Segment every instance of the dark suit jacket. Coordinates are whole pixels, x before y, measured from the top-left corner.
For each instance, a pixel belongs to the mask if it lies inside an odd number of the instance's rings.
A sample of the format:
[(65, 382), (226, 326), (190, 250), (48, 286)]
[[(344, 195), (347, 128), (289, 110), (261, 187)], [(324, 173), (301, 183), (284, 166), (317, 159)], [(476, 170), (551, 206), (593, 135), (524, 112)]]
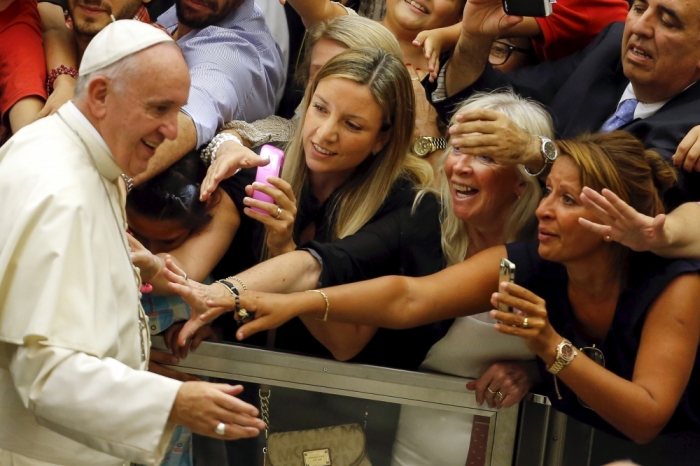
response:
[[(488, 64), (482, 74), (472, 85), (443, 101), (433, 103), (441, 117), (447, 121), (460, 103), (475, 91), (486, 91), (510, 86), (519, 94), (532, 98), (547, 106), (554, 120), (555, 130), (557, 138), (570, 138), (585, 132), (597, 132), (604, 122), (615, 112), (620, 99), (629, 81), (623, 74), (621, 59), (621, 46), (624, 23), (613, 23), (598, 35), (595, 41), (583, 50), (565, 58), (555, 61), (548, 61), (507, 74), (496, 71)], [(700, 124), (700, 84), (695, 83), (669, 101), (653, 115), (645, 119), (636, 119), (621, 128), (642, 140), (647, 148), (656, 150), (668, 161), (673, 154), (677, 146), (692, 127)], [(700, 174), (682, 172), (679, 185), (665, 194), (664, 199), (671, 208), (687, 200), (700, 200)], [(427, 88), (429, 97), (436, 85), (428, 82)]]

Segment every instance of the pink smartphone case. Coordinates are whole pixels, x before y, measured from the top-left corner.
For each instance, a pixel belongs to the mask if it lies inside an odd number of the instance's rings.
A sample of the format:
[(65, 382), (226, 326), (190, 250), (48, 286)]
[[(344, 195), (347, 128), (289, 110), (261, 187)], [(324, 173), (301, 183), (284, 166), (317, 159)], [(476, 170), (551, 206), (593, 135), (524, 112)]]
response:
[[(270, 185), (267, 181), (267, 177), (272, 176), (279, 177), (284, 161), (285, 156), (283, 151), (271, 145), (264, 145), (261, 149), (260, 156), (269, 158), (270, 162), (264, 166), (258, 167), (255, 181), (263, 184)], [(254, 189), (252, 198), (262, 201), (274, 204), (274, 200), (269, 196)], [(256, 208), (252, 208), (252, 210), (260, 213), (269, 215), (269, 213), (263, 210)]]

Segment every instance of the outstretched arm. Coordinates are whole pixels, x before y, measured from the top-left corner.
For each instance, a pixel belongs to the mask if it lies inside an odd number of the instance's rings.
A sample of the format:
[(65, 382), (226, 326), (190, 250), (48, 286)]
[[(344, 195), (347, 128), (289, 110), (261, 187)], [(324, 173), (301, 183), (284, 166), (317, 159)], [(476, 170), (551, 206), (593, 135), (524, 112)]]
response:
[[(482, 252), (467, 260), (430, 276), (416, 278), (392, 276), (324, 289), (329, 301), (328, 321), (332, 321), (390, 328), (410, 328), (445, 319), (482, 312), (490, 308), (489, 300), (491, 293), (497, 289), (500, 260), (507, 256), (505, 246), (499, 246)], [(237, 337), (241, 339), (263, 330), (277, 327), (293, 317), (303, 315), (323, 320), (326, 309), (325, 300), (317, 293), (297, 293), (285, 296), (251, 292), (241, 296), (241, 307), (256, 313), (256, 319), (240, 328)], [(208, 302), (214, 308), (203, 316), (202, 321), (209, 320), (221, 312), (220, 306), (233, 307), (233, 301), (229, 298)], [(270, 309), (279, 309), (273, 316)]]
[[(63, 10), (60, 6), (47, 2), (39, 2), (38, 7), (41, 16), (42, 30), (46, 67), (48, 72), (61, 66), (78, 69), (78, 52), (74, 34), (66, 25)], [(40, 118), (53, 113), (66, 102), (73, 98), (76, 79), (68, 74), (60, 74), (53, 83), (53, 91), (49, 96), (39, 115)]]
[(302, 19), (303, 23), (307, 29), (311, 28), (321, 22), (337, 17), (342, 16), (347, 14), (346, 9), (339, 3), (326, 0), (287, 0)]
[(464, 10), (461, 33), (453, 55), (447, 67), (446, 74), (446, 93), (448, 97), (473, 84), (483, 71), (487, 62), (492, 42), (497, 38), (507, 34), (510, 29), (522, 21), (522, 17), (506, 15), (503, 10), (501, 0), (471, 0), (466, 3)]

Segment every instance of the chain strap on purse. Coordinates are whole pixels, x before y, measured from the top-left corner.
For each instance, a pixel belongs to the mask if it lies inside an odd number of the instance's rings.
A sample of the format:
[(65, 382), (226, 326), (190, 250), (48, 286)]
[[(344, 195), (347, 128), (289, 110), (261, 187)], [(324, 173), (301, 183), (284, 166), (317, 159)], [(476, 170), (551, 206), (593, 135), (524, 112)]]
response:
[[(265, 436), (267, 445), (263, 448), (264, 466), (298, 466), (302, 464), (306, 466), (372, 466), (366, 454), (366, 441), (365, 432), (368, 414), (368, 406), (365, 411), (364, 426), (357, 423), (333, 426), (307, 430), (269, 433), (270, 429), (270, 400), (272, 392), (271, 387), (262, 385), (259, 391), (261, 418), (266, 424)], [(268, 337), (268, 347), (270, 342)]]

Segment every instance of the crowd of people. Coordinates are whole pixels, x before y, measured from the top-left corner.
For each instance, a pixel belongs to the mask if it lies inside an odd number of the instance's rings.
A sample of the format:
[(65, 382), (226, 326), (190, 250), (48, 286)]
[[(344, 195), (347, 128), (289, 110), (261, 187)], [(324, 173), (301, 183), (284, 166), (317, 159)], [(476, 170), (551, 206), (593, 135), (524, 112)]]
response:
[[(700, 432), (700, 311), (700, 244), (694, 228), (700, 221), (700, 99), (700, 0), (557, 0), (549, 17), (506, 16), (500, 0), (287, 0), (287, 4), (258, 0), (0, 0), (0, 419), (0, 466), (193, 464), (193, 434), (226, 441), (258, 436), (265, 427), (256, 404), (241, 400), (242, 386), (206, 381), (172, 368), (205, 340), (247, 343), (326, 358), (467, 377), (477, 401), (498, 409), (518, 404), (530, 390), (546, 395), (556, 409), (602, 431), (643, 444), (666, 433)], [(391, 465), (467, 465), (475, 416), (402, 406)], [(286, 153), (279, 176), (262, 177), (267, 143)], [(515, 266), (515, 281), (498, 283), (504, 258)], [(150, 349), (150, 335), (163, 334), (170, 353)]]

